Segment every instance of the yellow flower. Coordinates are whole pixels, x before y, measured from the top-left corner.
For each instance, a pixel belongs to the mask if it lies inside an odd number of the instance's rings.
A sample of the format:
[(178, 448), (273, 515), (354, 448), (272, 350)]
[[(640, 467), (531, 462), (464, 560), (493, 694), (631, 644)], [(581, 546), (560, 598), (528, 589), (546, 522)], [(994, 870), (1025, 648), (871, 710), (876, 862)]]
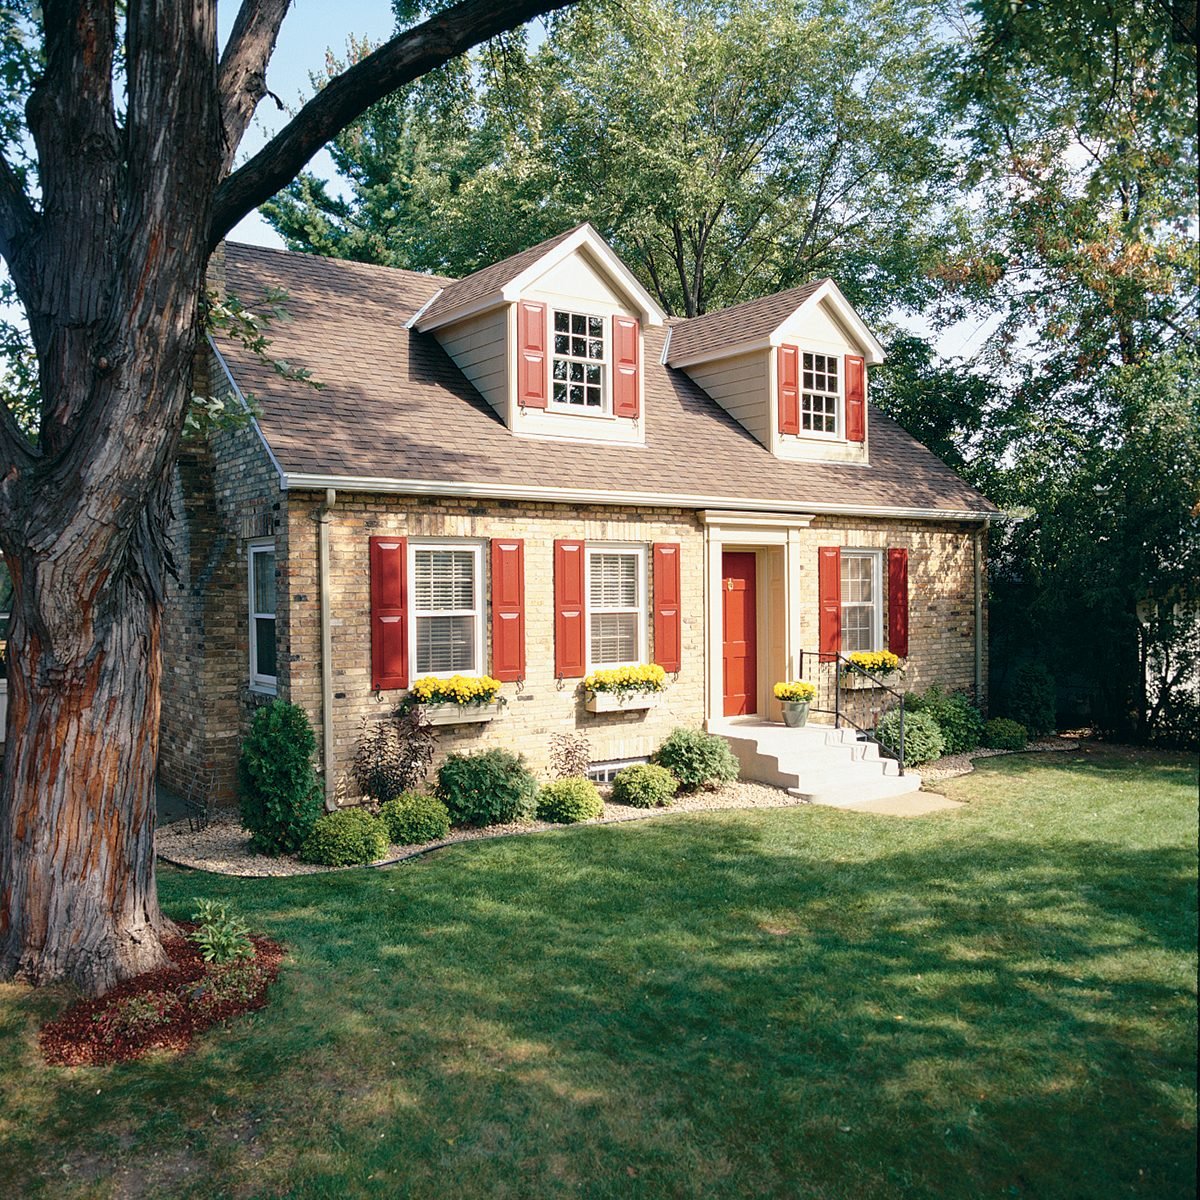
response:
[(584, 689), (592, 693), (614, 693), (618, 695), (642, 694), (659, 692), (665, 689), (666, 671), (658, 664), (642, 664), (642, 665), (603, 669), (591, 673), (584, 680)]
[(850, 664), (872, 674), (884, 674), (897, 670), (900, 666), (900, 658), (892, 652), (884, 650), (875, 652), (854, 652), (849, 655)]
[(804, 681), (777, 682), (772, 689), (777, 700), (788, 702), (805, 702), (810, 701), (815, 697), (816, 691), (814, 684)]
[(412, 695), (422, 704), (452, 703), (457, 704), (485, 704), (497, 699), (502, 685), (499, 681), (489, 676), (473, 676), (455, 675), (447, 679), (442, 679), (432, 676), (424, 676), (414, 681), (411, 688)]

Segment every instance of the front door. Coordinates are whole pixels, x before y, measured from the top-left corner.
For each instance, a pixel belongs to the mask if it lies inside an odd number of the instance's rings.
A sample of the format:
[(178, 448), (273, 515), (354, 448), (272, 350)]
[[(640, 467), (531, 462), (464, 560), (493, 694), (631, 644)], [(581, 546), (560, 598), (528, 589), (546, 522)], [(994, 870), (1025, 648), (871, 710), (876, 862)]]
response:
[(724, 552), (723, 557), (722, 593), (723, 597), (723, 713), (727, 716), (756, 714), (758, 705), (757, 669), (756, 556), (753, 552)]

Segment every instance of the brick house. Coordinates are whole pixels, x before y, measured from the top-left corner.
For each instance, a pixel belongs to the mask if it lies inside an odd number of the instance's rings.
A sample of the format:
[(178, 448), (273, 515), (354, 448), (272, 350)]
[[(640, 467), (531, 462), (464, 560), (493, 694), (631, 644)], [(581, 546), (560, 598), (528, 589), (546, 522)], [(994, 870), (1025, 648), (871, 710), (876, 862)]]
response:
[[(604, 241), (586, 224), (462, 280), (230, 244), (217, 262), (218, 282), (253, 309), (269, 291), (285, 292), (284, 315), (270, 325), (270, 356), (309, 371), (321, 390), (286, 379), (233, 339), (218, 338), (198, 370), (197, 388), (233, 403), (249, 400), (258, 418), (186, 449), (176, 474), (174, 543), (179, 575), (165, 618), (161, 777), (182, 790), (197, 771), (215, 772), (219, 794), (231, 795), (238, 746), (255, 706), (278, 694), (305, 708), (319, 736), (328, 794), (339, 792), (363, 723), (392, 713), (418, 675), (488, 673), (502, 680), (506, 703), (494, 720), (442, 725), (442, 750), (508, 746), (543, 768), (554, 732), (585, 732), (598, 767), (644, 758), (676, 724), (717, 726), (729, 715), (778, 719), (772, 683), (797, 676), (816, 650), (894, 649), (907, 659), (906, 687), (937, 683), (982, 695), (987, 666), (981, 547), (994, 507), (867, 401), (868, 378), (883, 350), (830, 279), (688, 320), (668, 318)], [(669, 685), (656, 708), (592, 713), (579, 681), (592, 668), (657, 661), (669, 672)]]

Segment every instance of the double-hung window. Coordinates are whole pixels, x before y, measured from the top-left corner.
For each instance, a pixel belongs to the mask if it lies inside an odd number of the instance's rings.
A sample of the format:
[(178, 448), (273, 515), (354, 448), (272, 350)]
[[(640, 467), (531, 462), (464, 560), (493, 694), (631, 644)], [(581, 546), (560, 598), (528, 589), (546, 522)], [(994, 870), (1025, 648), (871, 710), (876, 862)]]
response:
[(859, 651), (875, 651), (883, 648), (882, 635), (882, 554), (877, 551), (863, 551), (843, 550), (841, 554), (841, 643), (843, 654)]
[(640, 664), (646, 658), (646, 561), (643, 547), (588, 547), (587, 551), (588, 635), (587, 658), (590, 669)]
[(837, 356), (804, 352), (800, 411), (801, 427), (802, 432), (836, 435), (838, 430), (839, 384), (839, 361)]
[(416, 676), (440, 676), (481, 674), (483, 667), (483, 587), (481, 546), (466, 542), (424, 543), (409, 541), (410, 633)]
[(552, 403), (577, 412), (592, 414), (605, 413), (608, 408), (606, 390), (607, 348), (606, 319), (599, 316), (555, 309), (553, 316)]
[(265, 692), (275, 692), (277, 685), (276, 587), (276, 567), (275, 544), (270, 540), (249, 542), (248, 553), (250, 610), (249, 615), (250, 683), (252, 689)]

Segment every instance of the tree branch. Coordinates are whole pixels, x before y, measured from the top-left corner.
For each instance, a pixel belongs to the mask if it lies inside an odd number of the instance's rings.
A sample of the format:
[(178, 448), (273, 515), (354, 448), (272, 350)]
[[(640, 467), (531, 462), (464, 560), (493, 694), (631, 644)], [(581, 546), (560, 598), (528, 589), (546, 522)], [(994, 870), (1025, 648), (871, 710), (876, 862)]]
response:
[(218, 86), (226, 154), (223, 170), (228, 170), (238, 147), (260, 100), (267, 94), (266, 69), (274, 50), (281, 25), (292, 0), (243, 0), (219, 64)]
[(0, 155), (0, 256), (4, 259), (20, 294), (22, 287), (22, 277), (27, 274), (23, 261), (33, 243), (39, 220), (38, 216), (22, 185), (16, 172), (6, 158)]
[(572, 0), (528, 0), (506, 5), (494, 0), (465, 0), (396, 37), (332, 80), (256, 155), (222, 182), (216, 193), (209, 244), (215, 246), (238, 221), (285, 186), (324, 145), (361, 115), (373, 103), (491, 36), (516, 28), (538, 15), (576, 2)]

